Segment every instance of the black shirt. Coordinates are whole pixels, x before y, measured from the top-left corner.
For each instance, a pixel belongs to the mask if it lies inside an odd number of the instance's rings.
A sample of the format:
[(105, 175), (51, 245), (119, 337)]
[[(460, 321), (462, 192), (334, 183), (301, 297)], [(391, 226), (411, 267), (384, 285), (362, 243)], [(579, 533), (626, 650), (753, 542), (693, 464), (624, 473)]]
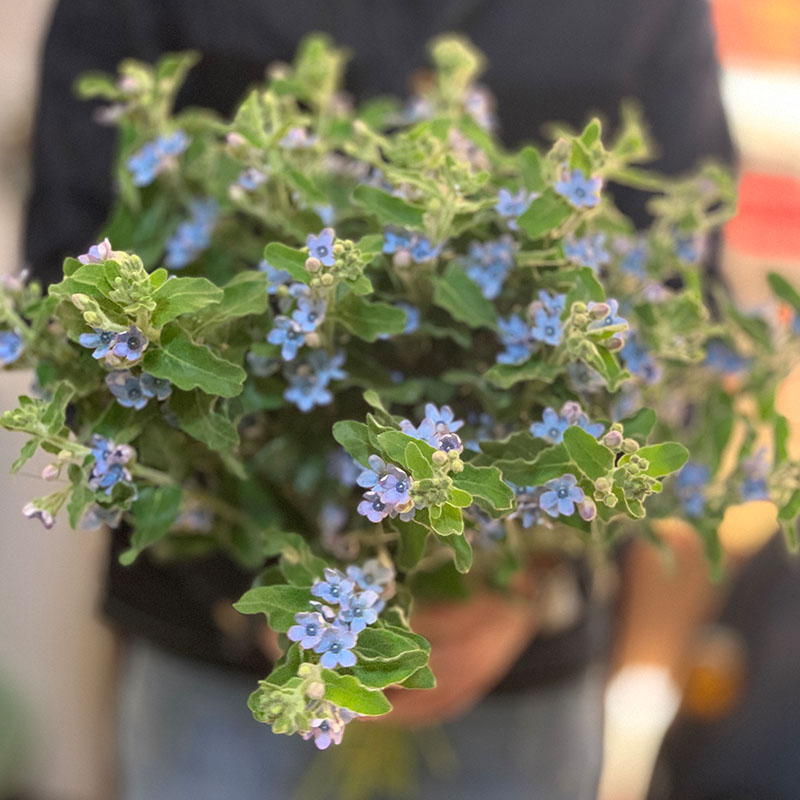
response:
[[(34, 178), (25, 239), (26, 257), (36, 276), (48, 281), (60, 279), (62, 257), (86, 251), (104, 222), (112, 200), (111, 170), (115, 132), (94, 123), (92, 105), (75, 99), (71, 90), (75, 77), (88, 70), (113, 71), (126, 56), (152, 61), (164, 52), (194, 48), (204, 54), (179, 97), (179, 105), (204, 105), (228, 114), (250, 85), (262, 79), (266, 65), (275, 60), (291, 61), (299, 39), (309, 31), (324, 30), (353, 51), (346, 87), (360, 99), (384, 93), (407, 95), (410, 72), (427, 65), (426, 42), (438, 33), (455, 30), (465, 33), (487, 55), (489, 67), (483, 79), (497, 97), (502, 139), (511, 146), (539, 137), (541, 124), (555, 119), (580, 126), (591, 113), (600, 113), (612, 130), (623, 98), (638, 97), (660, 150), (654, 167), (669, 174), (689, 170), (705, 155), (732, 160), (732, 150), (720, 99), (713, 33), (707, 0), (287, 0), (59, 0), (44, 48), (34, 147)], [(114, 536), (105, 610), (122, 630), (148, 638), (181, 653), (266, 674), (268, 666), (248, 635), (249, 627), (224, 611), (248, 586), (250, 578), (222, 556), (167, 566), (155, 565), (145, 553), (133, 567), (121, 568), (114, 556), (125, 547), (119, 531)], [(571, 630), (555, 638), (537, 638), (509, 676), (505, 687), (529, 685), (583, 664), (601, 637), (589, 611)], [(617, 203), (640, 223), (644, 221), (642, 197), (617, 189)], [(589, 596), (588, 581), (580, 574), (584, 595)]]

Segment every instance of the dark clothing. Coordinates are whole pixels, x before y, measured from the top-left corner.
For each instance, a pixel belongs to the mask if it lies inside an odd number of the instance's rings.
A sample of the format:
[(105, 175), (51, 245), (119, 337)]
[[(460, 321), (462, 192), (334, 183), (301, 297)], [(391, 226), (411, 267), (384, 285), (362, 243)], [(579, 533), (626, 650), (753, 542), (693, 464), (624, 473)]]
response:
[[(592, 112), (600, 112), (612, 128), (623, 98), (638, 97), (661, 150), (654, 167), (671, 174), (691, 169), (705, 155), (731, 160), (731, 145), (720, 101), (712, 28), (706, 0), (561, 0), (554, 2), (523, 0), (209, 0), (62, 0), (57, 5), (45, 49), (35, 144), (34, 184), (28, 217), (26, 256), (36, 275), (48, 281), (59, 278), (61, 258), (87, 250), (106, 217), (113, 194), (109, 179), (115, 132), (93, 123), (91, 105), (75, 100), (70, 90), (75, 77), (87, 70), (113, 71), (124, 56), (153, 61), (163, 52), (193, 48), (204, 54), (179, 97), (179, 105), (206, 105), (228, 114), (249, 85), (261, 79), (266, 65), (273, 60), (290, 60), (303, 33), (323, 29), (354, 52), (346, 86), (360, 99), (381, 93), (407, 95), (409, 73), (427, 64), (425, 43), (439, 32), (464, 31), (486, 55), (490, 66), (484, 79), (496, 96), (503, 140), (512, 145), (538, 137), (542, 123), (559, 119), (580, 126)], [(211, 610), (220, 599), (234, 600), (247, 586), (248, 578), (222, 557), (157, 568), (145, 555), (130, 569), (112, 563), (106, 611), (122, 627), (186, 654), (263, 671), (266, 666), (258, 653), (222, 634)], [(555, 640), (536, 640), (506, 685), (527, 684), (584, 664), (590, 654), (592, 622), (587, 614), (573, 630)], [(643, 198), (619, 189), (617, 202), (631, 215), (643, 222)], [(124, 547), (116, 536), (114, 550)]]

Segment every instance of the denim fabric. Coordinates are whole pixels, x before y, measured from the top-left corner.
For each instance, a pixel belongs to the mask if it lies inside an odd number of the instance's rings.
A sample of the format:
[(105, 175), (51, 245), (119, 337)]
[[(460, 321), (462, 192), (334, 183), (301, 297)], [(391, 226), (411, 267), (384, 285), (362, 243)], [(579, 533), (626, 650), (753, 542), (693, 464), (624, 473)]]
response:
[[(248, 678), (210, 665), (169, 654), (139, 639), (132, 642), (119, 687), (119, 733), (121, 800), (289, 800), (316, 750), (298, 737), (277, 736), (252, 719), (245, 702), (255, 686)], [(531, 691), (490, 696), (461, 719), (445, 726), (445, 734), (460, 761), (460, 769), (449, 779), (422, 772), (418, 797), (424, 800), (594, 800), (601, 759), (602, 674), (592, 668), (577, 677)]]

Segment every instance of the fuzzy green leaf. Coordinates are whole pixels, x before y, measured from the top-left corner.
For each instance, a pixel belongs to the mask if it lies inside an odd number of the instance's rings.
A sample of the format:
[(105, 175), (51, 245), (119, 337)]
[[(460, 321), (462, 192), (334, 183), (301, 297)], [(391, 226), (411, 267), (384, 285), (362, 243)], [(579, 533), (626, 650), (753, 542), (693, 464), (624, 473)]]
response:
[(391, 704), (381, 691), (373, 690), (367, 688), (351, 675), (343, 675), (328, 669), (322, 669), (322, 676), (325, 683), (325, 699), (335, 705), (365, 716), (378, 716), (388, 713), (392, 708)]
[(239, 601), (234, 604), (234, 608), (242, 614), (255, 614), (262, 613), (267, 616), (270, 628), (279, 633), (285, 633), (295, 622), (295, 615), (309, 610), (312, 597), (309, 589), (295, 586), (277, 584), (253, 588), (246, 592)]
[(133, 562), (142, 550), (164, 537), (168, 532), (178, 515), (182, 491), (176, 486), (165, 486), (163, 487), (145, 487), (140, 490), (138, 498), (132, 503), (131, 512), (134, 518), (134, 529), (131, 539), (131, 547), (120, 555), (120, 562), (127, 565)]
[(424, 210), (408, 203), (401, 198), (387, 193), (377, 188), (361, 183), (353, 192), (353, 200), (375, 216), (381, 224), (397, 225), (402, 227), (419, 229), (423, 228), (423, 220)]
[(442, 277), (435, 281), (433, 301), (436, 305), (444, 309), (456, 320), (464, 323), (474, 328), (485, 327), (494, 329), (496, 325), (496, 312), (491, 302), (484, 297), (479, 287), (459, 266), (451, 265)]
[(387, 303), (379, 302), (369, 302), (359, 295), (351, 293), (342, 298), (337, 304), (335, 311), (335, 318), (352, 333), (360, 338), (370, 342), (376, 341), (381, 334), (398, 334), (402, 332), (406, 324), (406, 312), (402, 309)]
[(160, 328), (180, 315), (197, 312), (211, 305), (219, 304), (223, 297), (223, 290), (205, 278), (199, 277), (174, 277), (162, 284), (153, 294), (153, 299), (156, 303), (156, 307), (151, 316), (151, 322), (154, 327)]
[(542, 193), (540, 197), (536, 198), (527, 209), (519, 218), (517, 222), (520, 229), (525, 232), (530, 239), (539, 239), (550, 233), (568, 219), (573, 212), (572, 208), (562, 199), (552, 191), (548, 190)]
[(587, 477), (593, 481), (607, 474), (614, 465), (614, 457), (610, 450), (601, 444), (588, 433), (576, 425), (572, 425), (565, 430), (563, 436), (563, 443), (570, 457)]
[(552, 383), (564, 370), (563, 366), (548, 363), (534, 359), (522, 364), (494, 364), (484, 375), (486, 380), (502, 389), (507, 389), (520, 382), (536, 381), (548, 384)]

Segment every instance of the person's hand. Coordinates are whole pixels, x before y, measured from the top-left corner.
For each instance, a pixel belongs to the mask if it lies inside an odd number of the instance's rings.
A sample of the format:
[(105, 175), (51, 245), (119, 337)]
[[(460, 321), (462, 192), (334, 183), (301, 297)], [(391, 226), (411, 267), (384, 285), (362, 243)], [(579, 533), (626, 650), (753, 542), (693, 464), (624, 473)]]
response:
[(426, 690), (388, 689), (387, 694), (394, 710), (378, 720), (407, 727), (422, 727), (455, 718), (473, 706), (500, 681), (534, 636), (539, 624), (539, 615), (536, 600), (529, 596), (509, 598), (485, 589), (465, 602), (438, 603), (421, 607), (411, 616), (411, 628), (426, 637), (432, 643), (430, 666), (437, 679), (437, 688)]

